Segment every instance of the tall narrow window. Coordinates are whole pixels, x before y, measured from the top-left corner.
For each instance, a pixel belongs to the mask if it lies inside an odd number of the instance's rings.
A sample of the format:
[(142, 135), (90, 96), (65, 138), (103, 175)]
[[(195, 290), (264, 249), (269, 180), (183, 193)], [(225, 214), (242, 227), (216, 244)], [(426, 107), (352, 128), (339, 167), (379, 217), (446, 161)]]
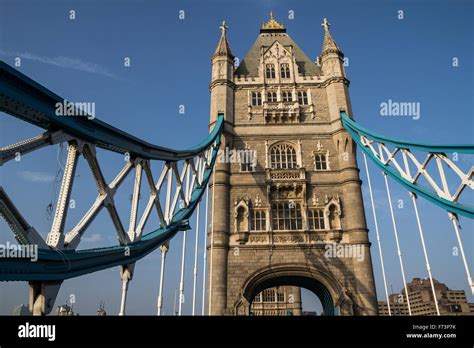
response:
[(276, 92), (268, 92), (267, 95), (267, 101), (270, 103), (276, 103), (277, 101), (277, 96)]
[(273, 230), (277, 231), (282, 230), (302, 230), (302, 222), (301, 207), (299, 203), (294, 202), (290, 201), (291, 202), (280, 202), (272, 204), (272, 222)]
[(283, 102), (292, 102), (292, 92), (290, 91), (284, 91), (283, 90), (282, 95)]
[(260, 92), (252, 92), (252, 106), (261, 106), (262, 104), (262, 97)]
[(266, 78), (269, 79), (274, 79), (275, 77), (275, 68), (274, 64), (266, 64)]
[(321, 230), (325, 229), (324, 215), (323, 210), (319, 209), (309, 209), (308, 211), (308, 215), (309, 229), (312, 230)]
[(327, 160), (326, 155), (322, 154), (315, 154), (315, 169), (318, 170), (326, 170), (328, 169), (327, 164)]
[(290, 169), (297, 168), (297, 158), (296, 151), (294, 147), (288, 144), (284, 143), (278, 143), (270, 148), (270, 163), (272, 169)]
[(261, 209), (252, 209), (251, 212), (251, 230), (254, 231), (265, 231), (266, 229), (266, 211)]
[(281, 78), (290, 78), (290, 68), (288, 63), (284, 63), (280, 65)]
[(262, 295), (263, 301), (264, 302), (275, 302), (275, 289), (273, 288), (269, 289), (265, 289), (263, 292), (263, 297)]
[(298, 91), (298, 103), (302, 105), (308, 105), (308, 99), (307, 92), (305, 91)]

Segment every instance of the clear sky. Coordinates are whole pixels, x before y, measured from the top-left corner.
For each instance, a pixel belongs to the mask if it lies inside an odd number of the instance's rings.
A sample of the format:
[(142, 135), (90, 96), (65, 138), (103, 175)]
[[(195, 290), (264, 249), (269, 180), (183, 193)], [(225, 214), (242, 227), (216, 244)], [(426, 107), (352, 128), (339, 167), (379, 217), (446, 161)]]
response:
[[(322, 19), (328, 17), (334, 38), (349, 60), (347, 71), (354, 114), (358, 122), (376, 132), (397, 138), (430, 143), (473, 143), (473, 25), (474, 5), (472, 1), (349, 1), (339, 2), (306, 0), (298, 1), (215, 0), (195, 1), (112, 1), (0, 0), (0, 58), (13, 66), (15, 57), (22, 57), (19, 70), (68, 100), (95, 102), (97, 115), (100, 119), (150, 142), (175, 148), (187, 148), (206, 137), (209, 117), (210, 58), (218, 42), (220, 22), (225, 19), (229, 27), (228, 37), (232, 52), (241, 60), (257, 37), (261, 23), (272, 9), (276, 19), (283, 22), (292, 37), (313, 61), (320, 52), (323, 38)], [(51, 147), (23, 157), (22, 162), (11, 162), (1, 168), (1, 183), (28, 220), (45, 236), (51, 226), (45, 210), (54, 192), (59, 157), (57, 147)], [(469, 293), (465, 274), (460, 256), (453, 256), (452, 248), (457, 245), (453, 229), (444, 211), (420, 200), (419, 207), (434, 277), (455, 289), (464, 289)], [(94, 314), (100, 300), (104, 300), (107, 312), (118, 314), (120, 299), (120, 278), (116, 268), (66, 281), (63, 285), (56, 304), (65, 303), (73, 293), (76, 301), (75, 308), (82, 314)], [(408, 195), (399, 185), (391, 183), (393, 201), (403, 200), (403, 208), (396, 209), (408, 279), (427, 276), (420, 241)], [(137, 264), (135, 276), (130, 286), (127, 309), (128, 314), (155, 314), (161, 255), (156, 251)], [(388, 278), (396, 292), (403, 288), (382, 178), (372, 165), (373, 183)], [(82, 159), (78, 168), (73, 195), (77, 207), (70, 210), (68, 228), (81, 217), (95, 198), (96, 187)], [(172, 241), (167, 266), (164, 311), (169, 315), (173, 310), (173, 294), (179, 283), (181, 237)], [(115, 231), (104, 211), (83, 237), (82, 248), (109, 245), (116, 242)], [(3, 114), (0, 120), (1, 147), (38, 134), (41, 130)], [(16, 304), (28, 302), (28, 289), (25, 283), (0, 283), (0, 314), (10, 314)], [(390, 100), (421, 103), (420, 119), (380, 116), (380, 103)], [(379, 300), (385, 296), (364, 171), (362, 172), (366, 210), (372, 244), (372, 254)], [(120, 157), (100, 150), (99, 157), (107, 179), (112, 179), (123, 163)], [(474, 226), (471, 220), (461, 218), (462, 234), (469, 262), (473, 270)], [(190, 313), (192, 282), (192, 252), (194, 235), (190, 232), (186, 277), (185, 313)], [(132, 185), (131, 179), (124, 183), (129, 187), (117, 197), (122, 212), (126, 212)], [(0, 224), (0, 243), (14, 239), (3, 220)], [(472, 166), (472, 157), (462, 156), (457, 163), (463, 170)], [(305, 292), (304, 300), (306, 309), (317, 307), (314, 297)], [(130, 67), (123, 66), (125, 57), (130, 58)], [(185, 105), (185, 114), (179, 114), (179, 105)], [(70, 19), (70, 10), (75, 10), (75, 20)], [(148, 223), (149, 229), (156, 223), (156, 218)], [(453, 67), (453, 58), (457, 58), (459, 66)], [(399, 10), (403, 10), (403, 19), (399, 19)], [(179, 19), (180, 11), (184, 11), (184, 19)], [(467, 198), (473, 206), (472, 194)], [(294, 20), (288, 17), (293, 10)]]

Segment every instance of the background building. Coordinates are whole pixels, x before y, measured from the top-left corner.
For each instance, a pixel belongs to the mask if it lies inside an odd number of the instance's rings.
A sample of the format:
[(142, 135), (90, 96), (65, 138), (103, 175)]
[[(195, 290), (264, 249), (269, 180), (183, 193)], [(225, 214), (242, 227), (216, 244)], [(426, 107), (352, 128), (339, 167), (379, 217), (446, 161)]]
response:
[[(437, 301), (438, 301), (439, 310), (441, 315), (474, 315), (474, 303), (468, 303), (464, 290), (451, 290), (445, 284), (433, 279)], [(430, 282), (429, 279), (414, 278), (411, 282), (407, 283), (408, 295), (412, 315), (437, 315)], [(402, 289), (400, 293), (389, 295), (390, 307), (392, 315), (409, 315), (408, 305), (404, 289)], [(388, 316), (389, 314), (388, 306), (386, 301), (378, 301), (379, 315)]]
[(300, 288), (292, 286), (280, 286), (282, 287), (277, 287), (266, 289), (261, 292), (254, 298), (250, 308), (250, 314), (258, 316), (282, 316), (293, 315), (298, 316), (302, 315), (302, 311), (301, 292)]

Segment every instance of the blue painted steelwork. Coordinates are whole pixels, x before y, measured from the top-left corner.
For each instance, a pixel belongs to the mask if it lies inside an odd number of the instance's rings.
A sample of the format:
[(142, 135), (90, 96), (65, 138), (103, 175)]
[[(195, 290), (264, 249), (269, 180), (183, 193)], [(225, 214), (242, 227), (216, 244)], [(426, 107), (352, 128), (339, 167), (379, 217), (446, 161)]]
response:
[(400, 175), (397, 170), (383, 163), (370, 151), (363, 144), (360, 139), (360, 135), (364, 136), (368, 139), (376, 141), (385, 144), (390, 144), (396, 147), (406, 149), (414, 149), (425, 152), (438, 153), (450, 153), (457, 152), (461, 153), (474, 154), (474, 145), (437, 145), (406, 142), (396, 140), (376, 134), (360, 126), (343, 111), (340, 111), (342, 124), (354, 140), (379, 168), (408, 190), (446, 210), (446, 211), (462, 215), (472, 219), (474, 218), (474, 208), (464, 204), (450, 201), (440, 197), (434, 192), (420, 185), (412, 183)]
[(179, 230), (189, 229), (188, 221), (204, 193), (212, 172), (220, 145), (224, 121), (224, 114), (219, 114), (212, 131), (203, 142), (187, 150), (174, 150), (150, 144), (97, 119), (90, 120), (85, 117), (65, 117), (55, 115), (56, 103), (61, 103), (65, 100), (31, 79), (0, 61), (0, 110), (13, 116), (48, 130), (61, 130), (70, 135), (110, 151), (125, 153), (145, 159), (166, 161), (167, 163), (194, 158), (212, 147), (210, 164), (205, 168), (201, 185), (195, 185), (188, 206), (177, 211), (168, 226), (163, 226), (143, 236), (141, 240), (124, 245), (82, 250), (39, 249), (37, 262), (32, 262), (28, 259), (0, 258), (0, 281), (51, 281), (68, 279), (119, 265), (132, 263), (142, 258), (175, 236)]

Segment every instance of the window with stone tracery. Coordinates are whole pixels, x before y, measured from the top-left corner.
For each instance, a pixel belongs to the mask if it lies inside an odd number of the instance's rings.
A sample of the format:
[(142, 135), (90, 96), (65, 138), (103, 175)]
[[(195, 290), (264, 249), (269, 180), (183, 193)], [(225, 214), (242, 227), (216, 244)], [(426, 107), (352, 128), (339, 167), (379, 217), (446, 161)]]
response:
[(275, 77), (275, 65), (273, 64), (266, 64), (266, 78), (269, 79), (274, 79)]
[(298, 94), (298, 103), (302, 105), (308, 105), (308, 99), (307, 92), (305, 91), (298, 91), (297, 96)]
[(287, 202), (278, 202), (272, 204), (272, 226), (274, 231), (283, 230), (302, 230), (302, 220), (301, 207), (300, 203), (289, 201)]
[(262, 97), (260, 92), (252, 92), (251, 98), (252, 106), (261, 106), (262, 104)]
[(315, 166), (315, 170), (327, 170), (328, 168), (327, 160), (327, 156), (324, 154), (315, 154), (314, 156)]
[(290, 91), (283, 91), (282, 94), (282, 98), (283, 102), (292, 102), (292, 92)]
[(288, 63), (284, 63), (280, 65), (281, 78), (290, 78), (290, 68)]
[(290, 169), (297, 168), (297, 158), (296, 149), (292, 146), (286, 143), (279, 143), (272, 146), (269, 151), (270, 155), (270, 164), (272, 169)]
[(275, 92), (268, 92), (267, 95), (267, 102), (272, 103), (276, 103), (277, 101), (277, 93)]
[(308, 212), (308, 219), (309, 229), (312, 230), (321, 230), (325, 229), (324, 213), (322, 209), (309, 209)]
[(254, 231), (265, 231), (266, 229), (266, 211), (263, 209), (251, 209), (250, 214), (251, 230)]

